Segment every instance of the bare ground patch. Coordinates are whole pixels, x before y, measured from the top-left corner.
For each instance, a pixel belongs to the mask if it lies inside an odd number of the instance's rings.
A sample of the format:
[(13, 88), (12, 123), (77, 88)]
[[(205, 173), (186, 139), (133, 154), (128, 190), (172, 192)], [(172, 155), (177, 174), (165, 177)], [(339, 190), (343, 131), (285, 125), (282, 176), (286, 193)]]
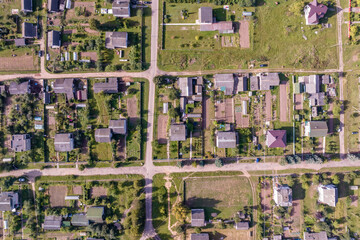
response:
[(266, 91), (265, 96), (265, 107), (266, 121), (271, 121), (272, 119), (272, 100), (271, 91)]
[(228, 123), (233, 123), (234, 121), (234, 117), (233, 110), (234, 108), (233, 103), (233, 99), (231, 98), (226, 98), (225, 100), (220, 103), (216, 103), (215, 106), (215, 117), (217, 121), (220, 121)]
[(123, 136), (121, 136), (118, 142), (117, 150), (117, 154), (120, 159), (125, 159), (126, 157), (126, 138)]
[(130, 119), (130, 124), (134, 125), (132, 126), (136, 125), (137, 122), (139, 118), (138, 113), (138, 103), (137, 105), (138, 100), (137, 100), (136, 96), (131, 97), (133, 98), (128, 98), (127, 101), (127, 112)]
[(106, 197), (107, 195), (107, 189), (103, 187), (92, 187), (91, 192), (91, 196), (92, 198), (97, 197)]
[(240, 39), (240, 47), (243, 48), (250, 48), (250, 42), (249, 25), (249, 21), (247, 21), (243, 20), (245, 21), (240, 21), (240, 27), (239, 31)]
[(303, 108), (303, 98), (302, 94), (295, 94), (295, 110), (302, 110)]
[(168, 115), (159, 115), (158, 120), (158, 124), (157, 135), (158, 143), (161, 144), (166, 144), (167, 142), (167, 130), (166, 132), (168, 120)]
[(287, 91), (288, 83), (286, 83), (282, 82), (280, 85), (280, 121), (283, 122), (287, 122), (288, 118), (288, 106)]
[(73, 186), (73, 194), (76, 195), (82, 195), (83, 194), (82, 189), (82, 187), (80, 186)]
[(271, 195), (272, 191), (271, 182), (267, 181), (264, 181), (263, 185), (262, 183), (261, 196), (261, 206), (264, 214), (271, 214)]
[(67, 186), (51, 186), (49, 187), (50, 203), (51, 207), (62, 207), (67, 206), (65, 201), (65, 197), (67, 194)]
[(95, 61), (99, 60), (98, 59), (97, 53), (95, 52), (82, 52), (81, 55), (81, 57), (88, 58), (90, 58), (90, 60)]
[(38, 66), (34, 60), (34, 57), (32, 56), (18, 56), (16, 57), (0, 57), (0, 71), (9, 71), (16, 70), (31, 71), (38, 70)]

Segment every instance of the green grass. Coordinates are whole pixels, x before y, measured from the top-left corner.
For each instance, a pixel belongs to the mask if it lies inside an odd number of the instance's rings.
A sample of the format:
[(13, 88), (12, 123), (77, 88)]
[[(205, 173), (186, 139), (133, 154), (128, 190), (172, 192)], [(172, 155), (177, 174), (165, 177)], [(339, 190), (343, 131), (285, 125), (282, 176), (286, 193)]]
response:
[(109, 124), (109, 115), (108, 108), (106, 105), (105, 100), (106, 102), (105, 98), (110, 98), (111, 96), (112, 95), (100, 94), (94, 94), (94, 98), (95, 98), (97, 103), (97, 107), (99, 111), (99, 114), (97, 120), (97, 124), (99, 125), (103, 125), (105, 126)]
[[(283, 67), (290, 68), (321, 69), (337, 67), (336, 48), (336, 16), (330, 16), (331, 12), (328, 13), (330, 17), (329, 20), (333, 27), (328, 29), (321, 29), (317, 26), (307, 26), (301, 23), (306, 21), (303, 16), (288, 15), (288, 8), (295, 0), (288, 1), (282, 0), (280, 1), (270, 0), (263, 5), (256, 8), (256, 23), (251, 20), (250, 27), (250, 33), (251, 45), (250, 49), (227, 48), (216, 49), (216, 51), (204, 51), (196, 47), (189, 50), (161, 50), (159, 56), (159, 67), (165, 71), (196, 70), (230, 69), (247, 68), (247, 63), (251, 60), (256, 60), (256, 67), (263, 62), (268, 63), (270, 68), (279, 68)], [(190, 9), (194, 7), (195, 9), (203, 5), (188, 3), (186, 8)], [(303, 40), (301, 27), (302, 27), (308, 40)], [(165, 40), (169, 39), (167, 29), (172, 30), (166, 26)], [(187, 34), (188, 31), (183, 30), (176, 35), (180, 35)], [(237, 15), (242, 10), (235, 10)], [(165, 48), (170, 43), (165, 42)], [(170, 36), (171, 41), (175, 41)], [(313, 33), (317, 30), (318, 34)], [(185, 39), (188, 41), (193, 39)], [(279, 3), (277, 6), (275, 2)]]
[(92, 152), (98, 160), (105, 160), (109, 161), (112, 160), (112, 148), (110, 143), (96, 143), (93, 147), (92, 145), (93, 149)]

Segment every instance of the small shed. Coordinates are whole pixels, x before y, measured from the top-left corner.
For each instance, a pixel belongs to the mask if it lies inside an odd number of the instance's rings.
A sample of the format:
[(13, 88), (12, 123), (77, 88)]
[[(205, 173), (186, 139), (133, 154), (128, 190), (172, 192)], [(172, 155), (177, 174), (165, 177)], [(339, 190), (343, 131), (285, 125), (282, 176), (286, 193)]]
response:
[(167, 114), (168, 110), (169, 103), (167, 102), (165, 103), (163, 103), (163, 114)]

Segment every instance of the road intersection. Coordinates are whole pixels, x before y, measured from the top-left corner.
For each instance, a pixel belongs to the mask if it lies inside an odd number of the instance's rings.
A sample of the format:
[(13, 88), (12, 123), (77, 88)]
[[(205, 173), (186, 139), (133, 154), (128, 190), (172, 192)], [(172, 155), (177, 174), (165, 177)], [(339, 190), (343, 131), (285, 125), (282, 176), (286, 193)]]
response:
[[(343, 69), (344, 71), (341, 31), (343, 16), (339, 0), (337, 0), (338, 10), (337, 20), (339, 68), (335, 69), (312, 70), (300, 69), (249, 69), (209, 71), (183, 72), (167, 72), (159, 70), (157, 66), (158, 51), (159, 19), (159, 1), (152, 1), (152, 11), (151, 46), (151, 65), (148, 70), (141, 72), (107, 72), (85, 73), (53, 74), (46, 71), (44, 64), (44, 57), (42, 57), (40, 73), (34, 74), (23, 74), (1, 75), (0, 81), (8, 80), (16, 78), (32, 78), (36, 79), (51, 78), (77, 78), (100, 77), (127, 77), (146, 78), (150, 81), (149, 94), (148, 119), (146, 145), (145, 162), (144, 166), (140, 167), (106, 168), (90, 168), (83, 171), (72, 168), (53, 168), (41, 170), (18, 170), (10, 172), (1, 173), (0, 177), (9, 176), (17, 176), (26, 175), (33, 180), (36, 176), (75, 175), (87, 176), (94, 175), (125, 174), (139, 174), (145, 176), (145, 189), (146, 219), (144, 232), (141, 239), (147, 239), (152, 237), (158, 238), (152, 224), (152, 180), (154, 175), (159, 173), (194, 172), (221, 171), (242, 171), (246, 173), (249, 171), (275, 171), (297, 169), (309, 169), (318, 171), (322, 168), (345, 167), (360, 167), (360, 162), (346, 160), (346, 154), (344, 144), (344, 113), (341, 114), (340, 151), (341, 161), (325, 163), (326, 164), (308, 164), (304, 163), (293, 165), (282, 166), (277, 163), (239, 163), (227, 164), (220, 169), (214, 165), (206, 165), (202, 167), (195, 168), (191, 166), (185, 166), (182, 168), (171, 166), (154, 166), (152, 158), (152, 146), (154, 118), (155, 90), (154, 78), (159, 75), (169, 75), (173, 76), (239, 72), (240, 73), (254, 73), (270, 71), (280, 72), (303, 73), (339, 73), (340, 77), (340, 99), (343, 100)], [(45, 47), (44, 42), (41, 42), (41, 50)]]

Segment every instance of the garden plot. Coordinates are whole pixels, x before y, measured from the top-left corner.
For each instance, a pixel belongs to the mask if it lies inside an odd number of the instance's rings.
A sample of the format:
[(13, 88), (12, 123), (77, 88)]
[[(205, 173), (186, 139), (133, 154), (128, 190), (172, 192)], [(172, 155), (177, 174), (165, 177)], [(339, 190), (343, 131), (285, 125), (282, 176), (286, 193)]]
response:
[(233, 123), (234, 121), (234, 115), (233, 108), (234, 110), (233, 103), (233, 99), (231, 98), (227, 98), (222, 101), (215, 104), (215, 116), (216, 120), (220, 122)]
[(92, 187), (91, 190), (91, 196), (92, 198), (99, 197), (106, 197), (107, 195), (107, 189), (103, 187)]
[(272, 98), (271, 91), (266, 91), (265, 96), (265, 113), (266, 117), (265, 120), (267, 121), (271, 121), (272, 119)]
[(66, 18), (70, 19), (75, 18), (80, 18), (80, 16), (77, 12), (83, 12), (82, 16), (81, 17), (86, 18), (91, 17), (95, 11), (95, 2), (89, 2), (75, 1), (74, 3), (74, 7), (68, 10), (67, 13)]
[(167, 142), (167, 129), (168, 119), (169, 117), (170, 116), (161, 114), (160, 116), (159, 114), (158, 120), (157, 137), (159, 144), (166, 144)]
[(74, 195), (82, 195), (83, 193), (82, 187), (80, 186), (73, 186), (73, 189), (72, 190)]
[(303, 95), (301, 94), (295, 94), (295, 110), (302, 110), (303, 108)]
[(250, 41), (249, 24), (250, 24), (249, 21), (245, 20), (244, 21), (240, 21), (240, 27), (239, 31), (240, 39), (240, 47), (243, 48), (250, 48)]
[(65, 196), (67, 195), (67, 186), (51, 186), (49, 187), (50, 203), (51, 207), (63, 207), (67, 206), (67, 204), (65, 200)]
[(127, 99), (127, 110), (128, 116), (130, 119), (130, 125), (135, 126), (136, 126), (139, 119), (138, 108), (138, 101), (136, 96), (134, 96), (132, 97)]
[(271, 214), (272, 207), (271, 203), (272, 195), (272, 190), (271, 181), (267, 180), (265, 180), (262, 185), (261, 192), (261, 207), (264, 214)]
[(185, 180), (185, 200), (187, 205), (191, 208), (204, 208), (208, 217), (212, 212), (218, 213), (218, 217), (227, 218), (231, 217), (242, 207), (248, 206), (252, 205), (252, 190), (248, 178), (233, 176), (232, 177), (194, 178), (189, 178)]
[(287, 83), (282, 82), (280, 85), (280, 121), (283, 122), (287, 122), (288, 120), (288, 98), (287, 89), (289, 85), (287, 81)]

